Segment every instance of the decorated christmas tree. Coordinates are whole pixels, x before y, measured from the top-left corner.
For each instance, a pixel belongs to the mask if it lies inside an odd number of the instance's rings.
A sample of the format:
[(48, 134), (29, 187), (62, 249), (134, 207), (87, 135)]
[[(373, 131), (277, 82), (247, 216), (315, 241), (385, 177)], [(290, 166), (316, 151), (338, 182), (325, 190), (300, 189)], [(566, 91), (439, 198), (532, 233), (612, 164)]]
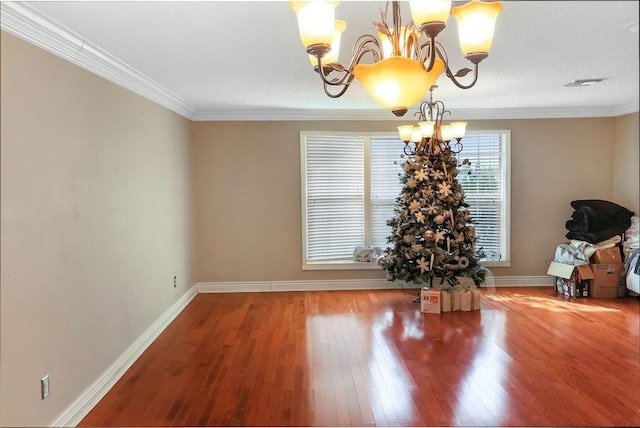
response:
[[(398, 128), (405, 143), (405, 153), (402, 157), (404, 173), (399, 177), (403, 185), (400, 196), (396, 199), (395, 216), (386, 223), (392, 227), (392, 234), (388, 238), (389, 245), (379, 263), (386, 272), (389, 280), (422, 283), (426, 286), (448, 288), (459, 284), (459, 277), (470, 277), (477, 286), (485, 281), (485, 269), (478, 263), (483, 254), (475, 248), (475, 232), (469, 206), (464, 199), (464, 192), (457, 178), (461, 168), (471, 164), (466, 158), (460, 164), (456, 155), (462, 148), (461, 135), (457, 133), (458, 139), (448, 135), (452, 130), (441, 125), (443, 115), (446, 111), (441, 101), (422, 102), (420, 109), (421, 129), (410, 126)], [(464, 124), (455, 124), (451, 126), (463, 126), (460, 134), (464, 134)]]

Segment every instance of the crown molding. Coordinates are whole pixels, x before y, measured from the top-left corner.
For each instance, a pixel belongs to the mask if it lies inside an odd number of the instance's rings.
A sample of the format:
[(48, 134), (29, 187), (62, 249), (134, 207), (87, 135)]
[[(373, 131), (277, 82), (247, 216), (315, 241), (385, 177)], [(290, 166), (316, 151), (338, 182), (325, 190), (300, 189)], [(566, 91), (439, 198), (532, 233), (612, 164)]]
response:
[[(231, 109), (196, 112), (191, 119), (195, 121), (350, 121), (409, 121), (414, 120), (413, 112), (409, 111), (405, 116), (399, 118), (394, 116), (386, 109), (372, 110), (339, 110), (335, 109), (325, 110), (291, 109), (283, 109), (263, 107), (259, 109)], [(511, 108), (489, 109), (456, 109), (451, 111), (451, 116), (446, 117), (450, 120), (489, 120), (514, 119), (584, 118), (591, 117), (615, 117), (639, 111), (639, 103), (634, 103), (625, 106), (617, 107), (557, 108)]]
[[(191, 105), (177, 95), (94, 44), (67, 28), (49, 18), (28, 4), (17, 1), (0, 1), (0, 28), (20, 38), (160, 105), (186, 118), (196, 121), (405, 121), (414, 119), (412, 110), (399, 119), (385, 109), (287, 109), (264, 106), (238, 109), (230, 108), (207, 111), (198, 111)], [(615, 107), (558, 108), (540, 108), (454, 109), (449, 119), (455, 120), (543, 119), (552, 118), (615, 117), (639, 111), (639, 102)]]
[(195, 113), (195, 109), (186, 101), (99, 47), (79, 35), (55, 22), (29, 5), (22, 2), (2, 1), (0, 5), (0, 28), (24, 40), (131, 91), (167, 108), (191, 120)]

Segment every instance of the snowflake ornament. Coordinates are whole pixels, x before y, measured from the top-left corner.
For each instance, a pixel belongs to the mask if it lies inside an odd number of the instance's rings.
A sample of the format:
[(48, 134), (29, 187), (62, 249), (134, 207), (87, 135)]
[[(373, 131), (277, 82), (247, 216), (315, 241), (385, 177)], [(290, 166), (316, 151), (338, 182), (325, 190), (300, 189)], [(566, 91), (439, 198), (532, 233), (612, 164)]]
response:
[(451, 185), (445, 182), (441, 182), (437, 184), (437, 185), (439, 189), (438, 191), (441, 196), (443, 197), (447, 197), (452, 194), (451, 189)]
[(444, 241), (445, 235), (446, 234), (442, 231), (437, 231), (435, 232), (435, 236), (434, 238), (436, 242)]
[(409, 205), (409, 209), (414, 212), (419, 210), (420, 208), (420, 202), (414, 199)]
[(420, 181), (425, 181), (428, 177), (428, 173), (423, 169), (417, 169), (415, 173), (415, 178)]
[(417, 222), (423, 224), (425, 219), (425, 217), (423, 213), (419, 211), (416, 214), (416, 218)]
[(427, 214), (430, 215), (436, 215), (438, 212), (438, 206), (435, 202), (431, 202), (426, 208)]
[(417, 263), (420, 268), (421, 272), (422, 273), (423, 273), (429, 270), (428, 264), (424, 257), (417, 262)]
[(411, 178), (410, 178), (408, 179), (407, 180), (407, 187), (411, 188), (412, 189), (416, 187), (417, 183), (415, 179)]
[(431, 175), (434, 180), (442, 180), (444, 177), (444, 173), (440, 170), (435, 169), (431, 170)]

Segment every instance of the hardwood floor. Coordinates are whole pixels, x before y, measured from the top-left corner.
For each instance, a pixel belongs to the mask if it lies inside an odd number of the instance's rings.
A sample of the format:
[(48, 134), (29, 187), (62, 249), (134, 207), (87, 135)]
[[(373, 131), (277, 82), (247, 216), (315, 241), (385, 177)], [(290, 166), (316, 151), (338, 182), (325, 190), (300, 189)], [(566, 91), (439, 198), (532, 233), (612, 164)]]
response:
[(454, 426), (639, 426), (640, 418), (639, 298), (566, 300), (553, 294), (551, 287), (483, 288), (482, 311), (420, 314), (419, 303), (412, 303), (413, 293), (396, 290), (207, 294), (198, 295), (83, 420), (80, 426)]

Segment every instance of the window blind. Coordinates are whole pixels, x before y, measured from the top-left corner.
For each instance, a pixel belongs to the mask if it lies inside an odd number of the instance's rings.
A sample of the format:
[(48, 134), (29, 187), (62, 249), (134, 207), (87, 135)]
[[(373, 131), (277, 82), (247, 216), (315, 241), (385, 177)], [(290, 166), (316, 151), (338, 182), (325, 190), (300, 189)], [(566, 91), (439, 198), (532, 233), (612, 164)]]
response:
[(354, 247), (365, 244), (364, 211), (364, 164), (363, 137), (320, 135), (307, 135), (304, 139), (305, 167), (306, 243), (306, 257), (308, 261), (316, 261), (352, 259)]
[(465, 193), (465, 201), (469, 206), (476, 232), (476, 248), (484, 250), (486, 260), (502, 260), (504, 250), (505, 232), (503, 226), (503, 199), (505, 182), (504, 165), (506, 134), (498, 133), (475, 133), (471, 132), (462, 139), (463, 150), (458, 154), (459, 164), (465, 159), (469, 159), (471, 165), (464, 165), (460, 168), (458, 179)]
[(370, 140), (370, 205), (371, 209), (370, 216), (370, 245), (383, 248), (388, 246), (387, 238), (391, 235), (391, 229), (386, 222), (395, 216), (394, 210), (396, 199), (401, 194), (402, 186), (399, 174), (403, 173), (402, 163), (403, 159), (399, 156), (403, 153), (404, 144), (399, 138), (387, 136), (372, 136)]

